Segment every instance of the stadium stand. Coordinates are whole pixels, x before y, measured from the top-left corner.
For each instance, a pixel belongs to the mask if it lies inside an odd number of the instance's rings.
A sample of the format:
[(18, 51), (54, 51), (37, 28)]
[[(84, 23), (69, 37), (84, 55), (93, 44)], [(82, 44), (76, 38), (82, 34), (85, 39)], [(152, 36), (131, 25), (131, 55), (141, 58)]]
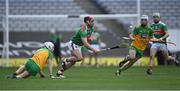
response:
[[(34, 18), (36, 19), (10, 19), (11, 23), (10, 21), (10, 30), (15, 31), (48, 31), (53, 28), (57, 30), (58, 31), (73, 31), (78, 28), (82, 24), (82, 20), (80, 19), (74, 18), (66, 19), (60, 18), (62, 19), (52, 18), (38, 18), (40, 19)], [(98, 27), (98, 30), (102, 31), (107, 30), (102, 24), (95, 22)]]
[[(74, 0), (9, 0), (9, 14), (14, 15), (54, 15), (65, 14), (70, 15), (74, 15), (87, 14), (83, 9), (74, 2)], [(72, 31), (82, 24), (82, 19), (69, 19), (45, 18), (27, 18), (18, 19), (16, 18), (10, 18), (9, 21), (10, 31), (48, 31), (52, 28), (54, 28), (58, 31)], [(99, 23), (98, 24), (96, 20), (95, 22), (98, 30), (106, 31), (107, 29), (103, 24)], [(1, 13), (5, 14), (5, 0), (1, 0), (0, 5), (2, 5), (2, 7), (0, 6)], [(4, 4), (4, 8), (3, 6)]]
[[(162, 21), (168, 24), (169, 28), (175, 28), (180, 27), (180, 20), (179, 22), (180, 16), (180, 10), (178, 9), (180, 6), (180, 1), (178, 0), (141, 0), (141, 14), (146, 14), (150, 16), (152, 16), (152, 13), (155, 12), (160, 12), (160, 13), (162, 16)], [(108, 13), (115, 14), (122, 14), (127, 13), (131, 14), (136, 13), (137, 10), (136, 5), (136, 1), (138, 0), (95, 0), (97, 4), (104, 8)], [(135, 21), (135, 19), (128, 19), (124, 20), (119, 20), (126, 23), (131, 20)], [(130, 21), (129, 23), (131, 23)]]
[[(85, 10), (80, 7), (74, 0), (9, 0), (9, 4), (10, 14), (16, 15), (31, 14), (41, 15), (44, 14), (65, 14), (72, 15), (87, 14)], [(141, 14), (146, 14), (150, 16), (154, 12), (160, 12), (162, 16), (162, 21), (163, 21), (168, 24), (169, 29), (170, 28), (179, 28), (180, 26), (180, 18), (179, 13), (180, 15), (180, 10), (178, 9), (180, 5), (180, 1), (178, 0), (141, 0)], [(47, 20), (47, 19), (44, 21), (49, 21), (44, 24), (48, 26), (43, 27), (44, 29), (40, 28), (40, 26), (44, 25), (41, 21), (43, 22), (44, 19), (39, 20), (41, 19), (35, 21), (35, 19), (29, 20), (21, 20), (16, 22), (13, 18), (11, 23), (10, 21), (10, 31), (35, 31), (39, 29), (40, 30), (45, 31), (50, 28), (53, 27), (57, 27), (57, 30), (61, 31), (62, 29), (64, 32), (64, 29), (68, 31), (73, 29), (77, 26), (79, 26), (81, 22), (78, 19), (76, 23), (74, 19), (68, 21), (64, 23), (64, 20), (59, 20), (56, 24), (52, 24), (54, 21), (51, 22), (51, 19)], [(113, 14), (125, 14), (127, 13), (132, 14), (136, 13), (136, 0), (93, 0), (108, 13)], [(0, 0), (0, 14), (3, 15), (5, 14), (5, 0)], [(122, 22), (126, 24), (133, 22), (131, 21), (136, 22), (136, 18), (128, 18), (124, 19), (119, 19), (118, 23), (119, 22)], [(100, 23), (97, 25), (99, 30), (107, 30), (107, 28), (102, 24)], [(29, 28), (29, 26), (36, 25), (39, 24), (39, 28), (37, 25), (37, 27)], [(70, 27), (66, 28), (65, 24), (67, 24), (72, 26)], [(33, 22), (29, 24), (26, 24), (27, 22)], [(25, 24), (21, 23), (20, 24), (21, 21), (25, 23)], [(73, 23), (70, 24), (70, 22), (75, 22), (72, 24)], [(27, 25), (25, 26), (23, 28), (23, 25)]]
[(10, 13), (14, 15), (15, 14), (23, 15), (24, 14), (39, 14), (37, 15), (46, 14), (76, 14), (74, 15), (79, 14), (84, 14), (85, 12), (84, 10), (80, 8), (77, 4), (72, 1), (74, 0), (9, 0), (10, 4), (9, 2), (10, 9)]

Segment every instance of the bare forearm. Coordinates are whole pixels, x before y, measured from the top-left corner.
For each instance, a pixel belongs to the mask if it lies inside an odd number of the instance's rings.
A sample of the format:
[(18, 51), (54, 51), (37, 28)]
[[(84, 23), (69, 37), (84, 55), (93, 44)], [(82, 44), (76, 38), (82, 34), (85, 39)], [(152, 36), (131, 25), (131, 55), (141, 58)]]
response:
[(48, 64), (49, 75), (52, 75), (52, 63), (50, 61)]
[(169, 35), (167, 32), (165, 35), (160, 38), (162, 39), (164, 39), (170, 36)]
[(134, 40), (133, 34), (130, 34), (129, 37), (131, 40)]
[(39, 72), (40, 76), (41, 77), (45, 77), (45, 73), (42, 71)]
[(94, 51), (93, 48), (91, 48), (90, 44), (84, 44), (85, 47), (90, 50)]
[(88, 43), (86, 38), (82, 38), (82, 43), (83, 41), (84, 47), (85, 47), (90, 50), (95, 51), (93, 48), (92, 49), (89, 43)]

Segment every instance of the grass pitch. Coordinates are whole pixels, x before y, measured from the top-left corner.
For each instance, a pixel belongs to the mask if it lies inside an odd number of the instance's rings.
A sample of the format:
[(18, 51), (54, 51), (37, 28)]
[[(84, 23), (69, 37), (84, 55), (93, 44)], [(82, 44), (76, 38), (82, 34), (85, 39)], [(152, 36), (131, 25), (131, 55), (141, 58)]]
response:
[[(102, 67), (98, 68), (92, 67), (74, 67), (65, 72), (66, 79), (52, 79), (48, 78), (48, 76), (45, 78), (39, 78), (38, 75), (35, 77), (31, 77), (27, 79), (9, 79), (5, 78), (5, 76), (15, 71), (18, 68), (0, 68), (0, 90), (180, 90), (180, 68), (178, 68), (174, 66), (159, 66), (154, 68), (153, 75), (150, 75), (150, 76), (146, 74), (146, 67), (133, 67), (123, 72), (122, 72), (121, 76), (117, 77), (114, 74), (116, 67)], [(56, 73), (56, 68), (54, 68), (54, 73)], [(46, 70), (46, 74), (47, 72), (47, 68)]]

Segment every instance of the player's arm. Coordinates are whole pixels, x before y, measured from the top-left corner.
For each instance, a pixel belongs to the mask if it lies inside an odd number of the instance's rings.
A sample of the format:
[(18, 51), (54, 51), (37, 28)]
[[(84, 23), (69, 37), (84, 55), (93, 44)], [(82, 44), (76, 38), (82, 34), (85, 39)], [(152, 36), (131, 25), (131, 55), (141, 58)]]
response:
[(134, 31), (129, 34), (129, 38), (132, 40), (135, 40), (134, 36), (137, 34), (137, 28), (136, 27), (132, 30)]
[(150, 39), (149, 37), (149, 42), (152, 42), (154, 39), (153, 33), (153, 29), (151, 27), (150, 30), (150, 34), (149, 32)]
[(168, 31), (165, 31), (165, 35), (158, 39), (161, 41), (162, 41), (168, 37), (169, 37), (169, 35)]
[(134, 35), (135, 34), (131, 33), (130, 32), (129, 37), (131, 40), (135, 40)]
[(44, 78), (45, 77), (45, 73), (42, 71), (39, 72), (40, 76), (40, 77)]
[(87, 37), (82, 37), (81, 39), (85, 47), (90, 50), (94, 52), (95, 53), (98, 51), (94, 49), (90, 46), (90, 45), (87, 40)]
[(165, 25), (161, 28), (164, 30), (165, 34), (165, 35), (158, 39), (161, 41), (162, 41), (168, 37), (169, 37), (169, 35), (168, 30), (166, 25)]
[(48, 65), (48, 69), (50, 77), (53, 76), (52, 72), (53, 68), (52, 63), (50, 59), (48, 59), (47, 64)]

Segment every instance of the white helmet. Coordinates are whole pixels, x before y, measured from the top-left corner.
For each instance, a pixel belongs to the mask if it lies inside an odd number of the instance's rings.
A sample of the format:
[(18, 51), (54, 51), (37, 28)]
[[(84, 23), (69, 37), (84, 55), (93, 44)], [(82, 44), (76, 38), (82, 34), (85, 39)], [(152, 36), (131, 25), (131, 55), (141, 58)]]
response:
[(51, 42), (45, 42), (44, 44), (46, 48), (47, 48), (51, 51), (54, 51), (54, 44)]
[(157, 16), (158, 17), (160, 18), (160, 13), (153, 13), (153, 17)]
[(142, 19), (148, 20), (148, 16), (146, 15), (142, 15), (141, 18)]

